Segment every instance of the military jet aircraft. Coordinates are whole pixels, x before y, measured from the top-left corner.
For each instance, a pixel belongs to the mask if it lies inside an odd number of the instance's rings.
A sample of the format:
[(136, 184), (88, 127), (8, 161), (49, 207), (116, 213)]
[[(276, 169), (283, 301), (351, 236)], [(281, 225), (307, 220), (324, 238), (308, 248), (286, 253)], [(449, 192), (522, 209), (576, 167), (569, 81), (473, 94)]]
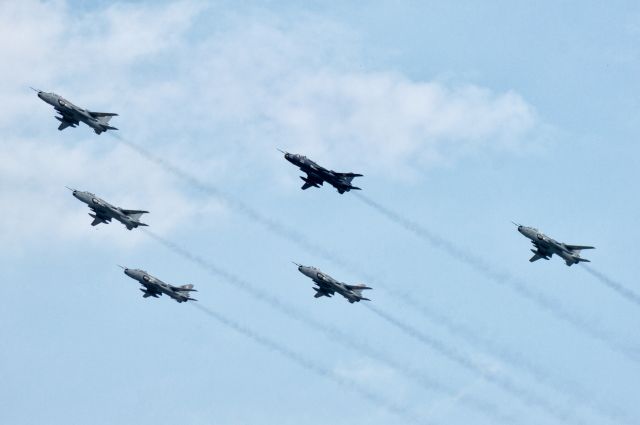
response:
[(330, 297), (336, 292), (346, 298), (351, 303), (358, 302), (362, 300), (370, 301), (370, 299), (362, 297), (362, 291), (371, 289), (373, 288), (363, 285), (349, 285), (338, 281), (326, 274), (322, 273), (319, 269), (294, 263), (300, 272), (311, 279), (317, 287), (312, 288), (317, 292), (313, 297), (318, 298), (323, 296)]
[(548, 261), (554, 253), (565, 260), (567, 266), (584, 262), (590, 262), (590, 260), (579, 257), (581, 250), (588, 249), (596, 249), (592, 246), (571, 245), (559, 242), (543, 234), (537, 229), (514, 223), (521, 234), (531, 240), (536, 249), (530, 249), (535, 255), (528, 261), (533, 262), (543, 258)]
[(105, 131), (110, 130), (119, 130), (116, 128), (108, 125), (111, 117), (119, 115), (115, 113), (99, 112), (94, 112), (78, 107), (62, 97), (54, 93), (49, 93), (32, 88), (40, 99), (49, 104), (61, 115), (54, 117), (61, 122), (57, 130), (63, 130), (70, 126), (75, 128), (80, 122), (83, 122), (94, 130), (96, 134), (100, 134)]
[(138, 269), (130, 269), (122, 266), (118, 266), (124, 269), (124, 273), (131, 278), (136, 280), (145, 288), (139, 288), (143, 293), (143, 298), (153, 297), (157, 298), (163, 294), (167, 295), (180, 303), (188, 301), (198, 301), (195, 299), (190, 297), (190, 292), (196, 292), (192, 284), (183, 285), (178, 287), (168, 284), (152, 276), (145, 271)]
[(129, 210), (120, 208), (112, 205), (98, 197), (92, 193), (78, 190), (67, 187), (72, 193), (74, 197), (87, 204), (93, 212), (88, 214), (94, 219), (91, 225), (95, 226), (101, 223), (109, 223), (111, 219), (115, 219), (123, 224), (130, 230), (139, 226), (149, 226), (138, 219), (144, 214), (149, 212), (142, 210)]
[(300, 168), (300, 170), (307, 174), (307, 177), (300, 177), (305, 183), (301, 188), (305, 190), (311, 187), (320, 187), (325, 181), (337, 189), (340, 194), (353, 190), (361, 190), (361, 188), (353, 186), (351, 182), (353, 178), (362, 176), (362, 174), (350, 173), (341, 173), (329, 170), (319, 165), (305, 156), (297, 154), (293, 154), (280, 150), (284, 155), (285, 159)]

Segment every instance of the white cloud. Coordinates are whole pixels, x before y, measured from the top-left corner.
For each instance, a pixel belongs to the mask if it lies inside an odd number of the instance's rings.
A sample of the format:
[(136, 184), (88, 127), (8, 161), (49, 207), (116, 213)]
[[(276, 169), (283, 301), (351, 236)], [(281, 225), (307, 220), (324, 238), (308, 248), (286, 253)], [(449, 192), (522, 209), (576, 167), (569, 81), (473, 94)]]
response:
[(149, 210), (150, 214), (143, 216), (142, 221), (152, 226), (153, 230), (161, 234), (197, 215), (207, 213), (219, 215), (224, 213), (224, 208), (213, 200), (207, 199), (200, 201), (190, 199), (184, 195), (172, 176), (155, 167), (140, 167), (141, 158), (121, 145), (109, 150), (87, 144), (75, 146), (63, 146), (37, 140), (14, 140), (0, 145), (0, 169), (2, 173), (2, 189), (0, 193), (0, 204), (6, 207), (0, 226), (3, 243), (15, 247), (30, 241), (44, 238), (58, 240), (80, 240), (87, 237), (97, 241), (107, 241), (118, 246), (131, 247), (145, 238), (138, 230), (129, 232), (119, 223), (114, 221), (109, 225), (102, 224), (92, 229), (90, 225), (91, 220), (87, 206), (74, 198), (64, 186), (91, 191), (107, 201), (124, 208)]
[[(278, 147), (306, 153), (329, 167), (404, 178), (406, 169), (451, 162), (463, 156), (485, 151), (515, 151), (524, 147), (539, 125), (534, 109), (515, 92), (497, 93), (482, 87), (413, 80), (397, 72), (363, 70), (358, 36), (335, 22), (310, 14), (289, 19), (254, 10), (238, 15), (186, 1), (162, 3), (110, 3), (88, 12), (77, 10), (64, 2), (4, 2), (0, 7), (0, 54), (7, 65), (0, 68), (3, 103), (0, 107), (1, 148), (0, 177), (8, 189), (1, 193), (3, 204), (20, 204), (19, 217), (33, 227), (68, 208), (65, 202), (57, 201), (59, 187), (51, 187), (51, 182), (91, 182), (86, 189), (101, 187), (116, 198), (113, 203), (136, 203), (138, 192), (148, 194), (141, 207), (154, 209), (154, 196), (173, 199), (181, 208), (152, 217), (166, 230), (203, 208), (218, 208), (183, 196), (171, 177), (149, 166), (136, 170), (137, 160), (120, 148), (95, 148), (59, 144), (51, 109), (26, 89), (30, 85), (58, 92), (84, 107), (121, 113), (113, 122), (127, 139), (140, 142), (205, 179), (250, 180), (257, 174), (267, 180), (284, 172), (281, 161), (264, 161)], [(86, 138), (85, 143), (113, 144), (108, 135), (95, 136), (87, 127), (65, 130), (64, 140)], [(7, 220), (0, 229), (4, 235), (16, 233), (16, 221)], [(47, 213), (31, 205), (44, 198), (53, 206)], [(136, 189), (123, 198), (121, 189), (134, 180)], [(72, 235), (74, 225), (62, 222), (63, 234)]]
[(301, 141), (302, 149), (353, 159), (368, 170), (379, 169), (392, 173), (407, 164), (426, 165), (435, 162), (453, 160), (460, 156), (486, 149), (502, 150), (515, 144), (535, 125), (535, 116), (530, 106), (519, 96), (513, 93), (496, 94), (486, 89), (470, 86), (450, 88), (437, 83), (424, 83), (411, 81), (401, 75), (384, 73), (359, 73), (342, 75), (325, 73), (300, 77), (285, 94), (275, 100), (267, 112), (285, 140)]
[[(497, 93), (483, 87), (411, 80), (400, 73), (362, 70), (360, 52), (352, 34), (321, 19), (309, 19), (287, 25), (277, 18), (263, 15), (247, 17), (238, 22), (234, 21), (227, 31), (183, 47), (181, 94), (167, 103), (178, 105), (196, 104), (177, 111), (175, 119), (180, 122), (190, 122), (191, 129), (201, 129), (202, 124), (223, 134), (219, 139), (226, 147), (233, 144), (234, 153), (220, 152), (232, 163), (244, 162), (263, 163), (265, 153), (281, 147), (308, 154), (328, 165), (364, 169), (367, 175), (379, 173), (402, 178), (408, 166), (418, 168), (434, 164), (450, 163), (462, 156), (486, 152), (518, 152), (534, 140), (532, 136), (540, 127), (535, 111), (521, 96), (512, 91)], [(187, 58), (198, 57), (197, 64)], [(224, 143), (225, 136), (233, 141)]]
[[(122, 246), (133, 246), (144, 238), (138, 231), (128, 232), (117, 223), (90, 228), (87, 208), (72, 197), (63, 185), (75, 186), (79, 189), (92, 191), (109, 202), (128, 208), (146, 209), (152, 212), (142, 220), (161, 233), (205, 212), (219, 214), (225, 210), (214, 200), (194, 200), (183, 194), (180, 183), (157, 167), (149, 166), (138, 156), (106, 135), (97, 136), (84, 126), (58, 135), (52, 109), (39, 101), (26, 87), (31, 84), (46, 90), (55, 90), (84, 106), (74, 95), (84, 99), (100, 98), (102, 105), (115, 103), (114, 99), (131, 90), (136, 68), (140, 63), (175, 47), (199, 8), (196, 4), (181, 2), (156, 7), (152, 5), (116, 4), (88, 13), (76, 11), (63, 2), (25, 2), (5, 2), (0, 8), (0, 52), (10, 66), (0, 67), (0, 78), (6, 95), (0, 108), (0, 127), (5, 128), (0, 145), (0, 177), (3, 188), (0, 194), (1, 205), (12, 206), (0, 224), (3, 244), (18, 248), (45, 236), (61, 240), (87, 238), (110, 242)], [(154, 82), (157, 91), (174, 93), (176, 89), (161, 82)]]

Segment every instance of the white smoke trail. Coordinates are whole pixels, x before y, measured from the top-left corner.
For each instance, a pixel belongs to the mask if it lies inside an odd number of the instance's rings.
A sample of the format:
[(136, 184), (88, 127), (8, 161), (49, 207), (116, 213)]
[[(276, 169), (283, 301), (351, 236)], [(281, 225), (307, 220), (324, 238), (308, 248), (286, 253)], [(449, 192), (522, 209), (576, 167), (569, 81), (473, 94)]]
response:
[(283, 345), (273, 340), (261, 335), (247, 327), (240, 324), (198, 303), (191, 303), (191, 305), (208, 316), (214, 319), (221, 324), (250, 339), (262, 346), (283, 356), (307, 370), (326, 378), (347, 389), (356, 393), (377, 407), (381, 407), (390, 413), (397, 416), (404, 421), (417, 424), (425, 424), (429, 423), (416, 417), (405, 407), (399, 406), (387, 400), (382, 396), (371, 391), (352, 381), (340, 376), (328, 369), (319, 365), (300, 354), (291, 350)]
[[(358, 352), (387, 366), (426, 389), (434, 392), (441, 393), (451, 396), (455, 396), (456, 390), (447, 385), (437, 381), (420, 371), (381, 352), (336, 328), (326, 323), (320, 322), (306, 315), (301, 311), (236, 275), (221, 268), (209, 261), (192, 253), (179, 245), (156, 234), (148, 229), (140, 229), (153, 239), (168, 249), (199, 266), (237, 288), (249, 294), (254, 298), (264, 302), (285, 315), (306, 325), (313, 329), (322, 333), (334, 341), (346, 347)], [(510, 422), (510, 417), (500, 412), (499, 408), (494, 404), (473, 396), (465, 397), (464, 404), (473, 409), (482, 413), (495, 420), (506, 422)]]
[(634, 362), (640, 362), (637, 353), (633, 350), (621, 344), (610, 334), (589, 324), (585, 320), (570, 312), (557, 301), (545, 295), (530, 288), (530, 286), (506, 272), (494, 269), (483, 260), (415, 222), (405, 218), (358, 192), (356, 198), (380, 213), (391, 221), (459, 261), (464, 263), (481, 273), (495, 283), (509, 287), (521, 296), (551, 314), (558, 319), (571, 325), (578, 330), (603, 343), (612, 349), (621, 353)]
[(502, 389), (521, 401), (526, 405), (530, 407), (536, 407), (564, 423), (575, 423), (576, 419), (571, 420), (569, 412), (551, 403), (530, 391), (518, 385), (506, 377), (495, 374), (486, 368), (478, 365), (467, 356), (449, 347), (441, 341), (432, 336), (426, 334), (421, 331), (373, 305), (368, 303), (364, 305), (378, 316), (406, 334), (416, 340), (467, 370)]
[[(367, 276), (361, 270), (323, 247), (312, 242), (304, 235), (293, 229), (281, 223), (262, 214), (242, 201), (222, 191), (218, 188), (208, 183), (203, 182), (165, 160), (155, 155), (138, 145), (115, 134), (111, 134), (122, 143), (138, 153), (146, 159), (180, 178), (208, 195), (224, 200), (230, 207), (246, 216), (253, 221), (263, 226), (273, 233), (296, 244), (304, 249), (317, 255), (345, 269), (360, 275)], [(606, 342), (610, 342), (606, 335), (591, 329), (579, 319), (561, 311), (556, 311), (556, 315), (573, 324), (577, 327), (584, 326), (583, 330), (595, 338)], [(475, 409), (480, 409), (504, 420), (505, 417), (496, 413), (496, 407), (481, 400), (468, 400), (476, 405)], [(433, 235), (433, 242), (450, 248), (453, 246), (443, 239)], [(551, 300), (539, 299), (540, 306), (553, 307)], [(407, 376), (411, 372), (406, 370), (406, 366), (398, 368), (397, 362), (395, 368)], [(423, 379), (422, 385), (426, 387), (433, 386), (433, 382), (429, 382)], [(406, 302), (407, 298), (391, 292), (392, 295)], [(524, 286), (520, 290), (527, 292), (528, 288)], [(440, 390), (453, 390), (441, 387)]]
[(640, 295), (618, 282), (617, 282), (606, 276), (589, 265), (583, 264), (582, 267), (589, 273), (609, 288), (612, 289), (620, 295), (629, 301), (640, 307)]

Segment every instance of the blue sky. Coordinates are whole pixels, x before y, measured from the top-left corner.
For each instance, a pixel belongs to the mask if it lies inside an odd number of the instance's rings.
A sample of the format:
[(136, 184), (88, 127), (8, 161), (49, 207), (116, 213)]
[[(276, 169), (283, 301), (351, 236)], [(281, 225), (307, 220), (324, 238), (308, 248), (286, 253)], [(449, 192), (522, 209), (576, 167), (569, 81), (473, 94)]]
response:
[[(636, 397), (640, 355), (638, 307), (577, 266), (568, 268), (559, 260), (529, 264), (529, 245), (509, 221), (535, 226), (559, 240), (598, 247), (586, 255), (595, 270), (638, 292), (635, 246), (640, 205), (633, 186), (638, 177), (637, 132), (640, 11), (636, 3), (514, 2), (370, 2), (364, 3), (298, 2), (108, 2), (85, 4), (26, 1), (0, 4), (0, 89), (4, 95), (0, 125), (0, 198), (5, 212), (0, 227), (4, 300), (0, 313), (1, 423), (282, 424), (422, 423), (479, 424), (509, 423), (632, 424), (640, 415)], [(238, 208), (145, 159), (109, 134), (96, 135), (86, 126), (58, 132), (51, 108), (35, 97), (29, 86), (56, 92), (89, 109), (120, 113), (113, 121), (121, 138), (184, 170), (300, 236), (296, 240), (264, 226)], [(361, 172), (362, 194), (479, 258), (493, 270), (510, 275), (503, 283), (474, 267), (469, 257), (456, 257), (389, 220), (351, 194), (340, 195), (329, 187), (301, 192), (299, 174), (275, 148), (304, 153), (332, 169)], [(252, 285), (273, 300), (266, 303), (139, 231), (130, 232), (116, 223), (92, 229), (86, 209), (63, 186), (92, 191), (119, 206), (152, 211), (145, 219), (154, 233)], [(171, 283), (196, 285), (199, 303), (334, 377), (324, 377), (189, 306), (165, 298), (145, 300), (116, 264), (142, 268)], [(315, 300), (309, 282), (290, 262), (314, 265), (342, 281), (373, 285), (371, 305), (438, 342), (441, 350), (430, 347), (393, 326), (365, 306), (336, 298)], [(385, 403), (373, 403), (348, 386), (369, 390)], [(274, 300), (296, 309), (290, 316), (274, 308)], [(506, 390), (490, 381), (513, 382), (517, 390)], [(530, 298), (551, 300), (547, 310)], [(518, 284), (527, 289), (529, 298), (513, 289)], [(400, 416), (382, 405), (400, 406)], [(465, 369), (453, 357), (474, 365)]]

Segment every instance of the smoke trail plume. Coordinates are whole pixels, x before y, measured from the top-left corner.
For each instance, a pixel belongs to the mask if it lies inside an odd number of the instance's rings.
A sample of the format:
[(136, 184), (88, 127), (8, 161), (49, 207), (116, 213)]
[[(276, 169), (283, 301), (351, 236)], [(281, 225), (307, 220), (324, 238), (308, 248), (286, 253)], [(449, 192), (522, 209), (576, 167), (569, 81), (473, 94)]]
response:
[(355, 197), (387, 218), (400, 226), (461, 262), (466, 264), (484, 275), (495, 283), (509, 287), (524, 298), (532, 302), (558, 319), (567, 323), (582, 332), (603, 343), (609, 347), (623, 354), (635, 362), (640, 361), (636, 353), (628, 347), (622, 345), (609, 333), (595, 327), (576, 315), (567, 311), (559, 302), (545, 295), (530, 288), (527, 284), (504, 271), (497, 270), (487, 264), (484, 260), (461, 248), (417, 223), (403, 217), (360, 193), (355, 193)]
[(387, 400), (380, 395), (370, 391), (355, 382), (346, 379), (306, 358), (302, 355), (289, 349), (273, 340), (263, 336), (248, 328), (224, 316), (197, 303), (191, 303), (192, 306), (214, 319), (223, 325), (252, 340), (262, 346), (281, 355), (305, 369), (330, 380), (347, 389), (356, 393), (377, 407), (381, 407), (405, 421), (417, 424), (426, 423), (413, 415), (405, 408), (397, 405)]
[(592, 409), (599, 414), (610, 419), (614, 423), (633, 423), (617, 406), (608, 406), (594, 396), (588, 389), (581, 386), (575, 381), (562, 380), (561, 378), (553, 377), (538, 364), (519, 353), (490, 340), (472, 329), (440, 313), (417, 300), (409, 294), (401, 291), (396, 291), (393, 295), (419, 312), (431, 322), (436, 324), (445, 329), (450, 333), (459, 337), (474, 346), (497, 358), (503, 363), (512, 367), (526, 372), (541, 384), (545, 385), (567, 395), (572, 402), (585, 405)]
[(463, 388), (455, 395), (446, 399), (433, 404), (428, 410), (426, 416), (428, 420), (436, 416), (437, 412), (440, 416), (445, 412), (451, 410), (459, 400), (463, 399), (466, 395), (476, 388), (484, 380), (481, 378), (476, 378), (475, 380)]
[(629, 301), (636, 304), (636, 305), (640, 306), (640, 295), (634, 292), (630, 289), (606, 276), (589, 265), (583, 264), (583, 268), (590, 274), (595, 277), (602, 283), (611, 289), (615, 291), (620, 295)]
[[(180, 246), (156, 234), (145, 227), (142, 231), (168, 249), (199, 266), (218, 277), (249, 294), (254, 298), (259, 300), (292, 319), (298, 321), (323, 334), (332, 340), (342, 345), (391, 368), (413, 382), (428, 390), (445, 394), (451, 397), (457, 396), (457, 390), (445, 384), (434, 380), (422, 372), (379, 351), (361, 341), (326, 323), (320, 322), (314, 319), (292, 306), (283, 302), (278, 298), (268, 293), (236, 275), (218, 267), (209, 261), (194, 254)], [(467, 406), (496, 420), (511, 422), (511, 417), (501, 413), (496, 405), (478, 398), (471, 395), (467, 395), (461, 400)]]
[(109, 133), (121, 143), (136, 152), (150, 162), (154, 163), (175, 176), (183, 180), (193, 187), (208, 195), (223, 200), (227, 205), (248, 218), (264, 227), (271, 232), (300, 246), (304, 249), (317, 255), (346, 269), (350, 268), (349, 264), (344, 261), (330, 251), (312, 242), (303, 234), (290, 227), (279, 222), (263, 214), (258, 210), (250, 206), (241, 200), (213, 185), (202, 181), (185, 171), (147, 150), (137, 144), (123, 138), (119, 135), (114, 133)]
[(531, 392), (519, 386), (504, 376), (500, 376), (491, 372), (487, 369), (478, 365), (465, 355), (447, 346), (442, 342), (431, 336), (425, 334), (414, 327), (383, 311), (370, 303), (364, 305), (375, 314), (406, 334), (416, 340), (467, 370), (481, 377), (488, 382), (493, 384), (520, 400), (526, 405), (530, 407), (536, 407), (559, 420), (565, 423), (572, 423), (569, 417), (569, 413)]
[[(222, 199), (231, 207), (276, 235), (290, 241), (304, 249), (337, 265), (348, 271), (368, 278), (371, 283), (377, 280), (358, 267), (344, 260), (333, 253), (312, 242), (302, 234), (262, 214), (257, 210), (252, 208), (242, 201), (222, 191), (209, 183), (205, 183), (167, 161), (157, 156), (138, 145), (125, 139), (114, 133), (109, 133), (123, 144), (136, 152), (150, 162), (157, 165), (193, 186), (207, 195)], [(455, 394), (453, 389), (433, 382), (423, 375), (412, 370), (402, 363), (381, 359), (380, 355), (369, 353), (370, 357), (386, 364), (407, 376), (421, 377), (421, 385), (426, 388), (443, 391), (451, 395)], [(612, 339), (606, 334), (589, 328), (588, 324), (564, 312), (557, 310), (556, 314), (593, 337), (610, 344)], [(455, 333), (455, 326), (451, 327), (451, 321), (439, 321), (431, 315), (425, 313), (426, 309), (425, 305), (420, 306), (411, 297), (390, 291), (391, 295), (414, 307), (427, 318)], [(476, 409), (497, 419), (505, 420), (505, 416), (497, 414), (497, 406), (475, 398), (468, 397), (464, 400)], [(434, 234), (425, 231), (425, 234), (433, 244), (444, 247), (451, 255), (457, 256), (458, 253), (453, 245)], [(541, 305), (553, 309), (553, 301), (542, 298), (538, 300)], [(524, 285), (519, 288), (527, 299), (528, 290)], [(384, 209), (379, 211), (386, 215), (389, 211)], [(496, 278), (504, 278), (504, 275), (496, 274)], [(377, 287), (382, 287), (382, 283), (377, 283)], [(348, 337), (342, 341), (351, 341)], [(380, 206), (373, 203), (374, 208)], [(536, 298), (532, 293), (531, 298)], [(408, 227), (419, 227), (412, 225)], [(540, 376), (538, 372), (536, 378)]]

